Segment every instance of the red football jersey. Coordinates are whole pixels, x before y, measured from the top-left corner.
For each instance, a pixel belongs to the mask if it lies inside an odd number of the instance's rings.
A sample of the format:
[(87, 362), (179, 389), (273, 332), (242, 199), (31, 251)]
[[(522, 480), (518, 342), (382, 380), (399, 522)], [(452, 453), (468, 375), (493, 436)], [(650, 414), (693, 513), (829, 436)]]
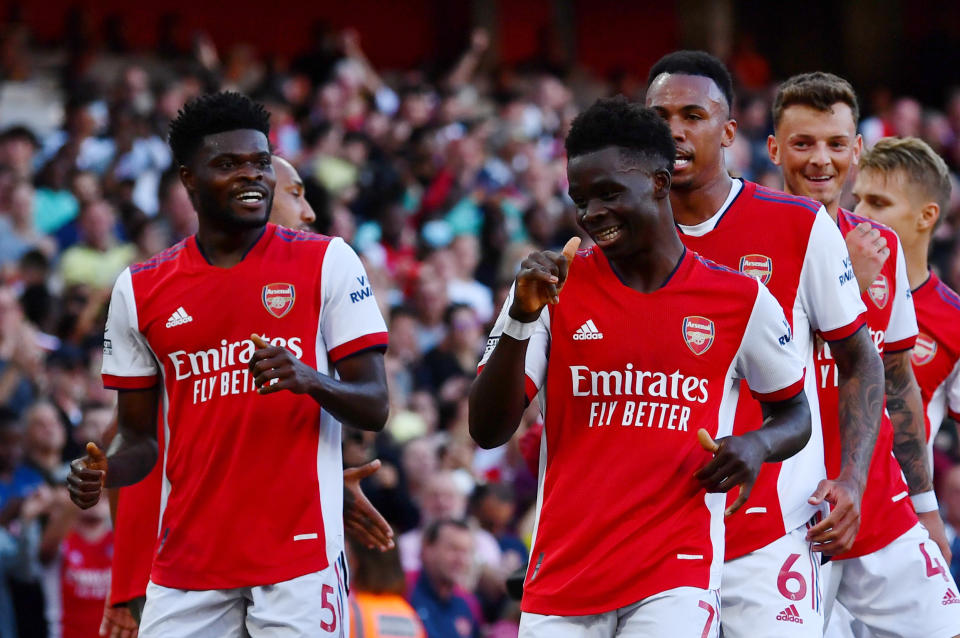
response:
[[(545, 421), (541, 450), (536, 522), (522, 605), (524, 611), (540, 614), (580, 615), (606, 612), (676, 587), (718, 588), (723, 556), (723, 494), (707, 494), (692, 475), (713, 457), (699, 445), (696, 432), (702, 426), (715, 437), (730, 435), (741, 379), (746, 379), (755, 395), (773, 401), (795, 396), (803, 387), (804, 368), (791, 343), (790, 329), (779, 306), (766, 289), (757, 282), (687, 251), (668, 281), (656, 291), (644, 295), (622, 284), (599, 249), (578, 252), (558, 303), (543, 311), (527, 347), (525, 367), (529, 397), (539, 393)], [(507, 300), (493, 330), (481, 367), (499, 340), (512, 297)]]
[(258, 333), (323, 373), (333, 374), (333, 362), (369, 348), (384, 348), (388, 340), (385, 327), (360, 260), (342, 240), (269, 225), (239, 264), (227, 270), (209, 265), (193, 236), (123, 272), (115, 284), (105, 335), (103, 373), (105, 386), (121, 389), (148, 388), (160, 381), (162, 392), (164, 449), (159, 533), (150, 580), (162, 586), (183, 589), (214, 589), (271, 584), (323, 569), (343, 545), (340, 425), (309, 396), (285, 392), (259, 396), (247, 367), (255, 347), (248, 335)]
[(111, 581), (111, 558), (114, 534), (110, 530), (95, 542), (90, 542), (75, 531), (71, 531), (63, 541), (61, 549), (61, 612), (62, 638), (97, 638)]
[[(818, 202), (773, 191), (749, 182), (735, 180), (730, 196), (715, 216), (695, 226), (678, 226), (684, 244), (708, 258), (752, 276), (764, 283), (780, 304), (793, 329), (796, 348), (809, 369), (813, 364), (813, 332), (820, 333), (827, 341), (850, 337), (863, 323), (863, 306), (844, 241), (831, 217)], [(805, 388), (813, 423), (811, 439), (801, 452), (779, 464), (764, 464), (747, 504), (726, 520), (728, 561), (765, 546), (808, 521), (818, 510), (807, 501), (825, 474), (822, 436), (814, 375), (808, 373)], [(759, 427), (763, 420), (759, 404), (742, 392), (734, 432), (740, 433)]]
[(157, 463), (147, 478), (137, 484), (119, 489), (115, 523), (115, 536), (110, 597), (112, 605), (118, 605), (145, 596), (151, 570), (159, 522), (160, 499), (162, 487), (162, 463)]
[(932, 446), (933, 440), (946, 414), (955, 420), (960, 420), (960, 296), (931, 272), (927, 280), (912, 292), (919, 332), (912, 356), (914, 373), (920, 387), (926, 418), (928, 445)]
[[(885, 408), (873, 453), (868, 479), (861, 503), (861, 523), (857, 538), (851, 551), (834, 558), (839, 559), (851, 558), (871, 553), (886, 546), (917, 523), (900, 466), (893, 454), (893, 428)], [(840, 209), (837, 224), (844, 237), (862, 222), (871, 223), (886, 240), (891, 252), (878, 277), (861, 296), (867, 309), (866, 320), (871, 336), (880, 354), (908, 350), (913, 347), (918, 332), (902, 248), (895, 232), (890, 228)], [(839, 377), (828, 343), (816, 355), (815, 371), (819, 395), (828, 476), (837, 476), (841, 465), (841, 451), (839, 427), (838, 382)]]

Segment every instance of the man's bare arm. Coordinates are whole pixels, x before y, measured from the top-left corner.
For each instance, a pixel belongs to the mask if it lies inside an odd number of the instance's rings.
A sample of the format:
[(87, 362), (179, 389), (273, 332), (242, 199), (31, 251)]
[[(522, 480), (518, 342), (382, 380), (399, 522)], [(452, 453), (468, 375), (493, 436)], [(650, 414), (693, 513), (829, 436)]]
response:
[(921, 395), (913, 373), (911, 358), (911, 350), (884, 354), (883, 359), (888, 412), (890, 416), (894, 434), (893, 450), (903, 472), (911, 495), (933, 490), (932, 480), (929, 474), (927, 459), (926, 436)]
[(882, 362), (865, 325), (848, 338), (830, 343), (830, 347), (839, 372), (839, 426), (841, 446), (841, 480), (852, 480), (861, 495), (867, 479), (873, 451), (879, 429), (884, 393), (884, 378)]

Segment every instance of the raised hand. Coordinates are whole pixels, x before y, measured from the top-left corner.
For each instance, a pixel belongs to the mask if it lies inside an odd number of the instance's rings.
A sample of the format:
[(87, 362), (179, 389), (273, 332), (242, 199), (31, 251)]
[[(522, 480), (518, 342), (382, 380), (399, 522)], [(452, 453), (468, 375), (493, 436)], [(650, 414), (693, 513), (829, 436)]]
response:
[(714, 458), (706, 465), (693, 475), (708, 492), (727, 492), (735, 486), (740, 485), (738, 497), (725, 511), (725, 516), (729, 516), (740, 508), (748, 499), (764, 459), (764, 451), (761, 445), (748, 436), (736, 436), (724, 437), (715, 442), (707, 431), (701, 427), (697, 434), (699, 442), (705, 450), (714, 454)]
[(108, 463), (105, 455), (94, 442), (88, 442), (86, 448), (87, 455), (71, 462), (69, 475), (67, 477), (67, 485), (71, 500), (82, 509), (88, 509), (98, 502), (102, 491), (108, 467)]
[(377, 458), (362, 466), (345, 469), (343, 473), (344, 492), (344, 520), (345, 532), (361, 544), (371, 549), (376, 548), (382, 552), (394, 548), (393, 531), (387, 522), (365, 496), (360, 486), (360, 481), (376, 472), (382, 465)]
[(559, 296), (569, 272), (569, 268), (581, 241), (579, 237), (573, 237), (566, 244), (561, 252), (547, 251), (531, 253), (521, 264), (520, 270), (517, 276), (513, 303), (510, 310), (510, 316), (521, 321), (534, 321), (545, 305), (558, 303)]
[(861, 292), (866, 291), (879, 275), (884, 264), (891, 253), (886, 240), (877, 229), (867, 222), (862, 222), (846, 235), (845, 239), (855, 275)]

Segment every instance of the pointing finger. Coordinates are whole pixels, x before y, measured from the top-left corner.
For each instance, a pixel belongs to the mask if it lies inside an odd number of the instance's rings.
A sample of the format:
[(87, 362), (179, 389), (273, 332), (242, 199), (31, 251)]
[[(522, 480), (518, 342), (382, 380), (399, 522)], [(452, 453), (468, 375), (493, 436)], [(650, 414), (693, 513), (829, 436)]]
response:
[(256, 334), (251, 334), (251, 339), (256, 347), (260, 349), (266, 348), (270, 346), (263, 338)]

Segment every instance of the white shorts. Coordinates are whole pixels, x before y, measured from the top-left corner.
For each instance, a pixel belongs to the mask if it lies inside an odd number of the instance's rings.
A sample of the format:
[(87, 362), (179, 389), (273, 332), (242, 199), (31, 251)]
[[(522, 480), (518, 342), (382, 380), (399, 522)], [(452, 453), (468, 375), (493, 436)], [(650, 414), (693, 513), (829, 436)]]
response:
[(719, 599), (717, 591), (690, 587), (678, 587), (649, 597), (623, 608), (599, 614), (576, 616), (539, 615), (525, 612), (521, 614), (519, 638), (646, 638), (652, 636), (668, 636), (672, 638), (719, 638), (719, 620), (718, 615)]
[[(852, 616), (864, 624), (876, 638), (952, 638), (960, 634), (960, 594), (937, 544), (931, 540), (925, 528), (919, 523), (887, 546), (868, 555), (834, 562), (829, 578), (830, 588), (836, 590), (836, 600), (846, 608)], [(825, 635), (843, 636), (843, 617), (838, 615), (837, 628), (833, 628), (835, 619), (830, 617)]]
[(822, 636), (823, 622), (821, 599), (820, 553), (812, 551), (812, 544), (805, 539), (809, 523), (796, 529), (770, 544), (751, 553), (724, 563), (721, 582), (721, 611), (724, 638), (801, 638)]
[(346, 606), (347, 597), (342, 568), (338, 561), (323, 570), (272, 585), (215, 590), (182, 590), (163, 587), (150, 582), (147, 588), (147, 598), (139, 631), (139, 638), (183, 638), (189, 636), (227, 638), (302, 638), (322, 636), (344, 638), (349, 636), (349, 613)]

